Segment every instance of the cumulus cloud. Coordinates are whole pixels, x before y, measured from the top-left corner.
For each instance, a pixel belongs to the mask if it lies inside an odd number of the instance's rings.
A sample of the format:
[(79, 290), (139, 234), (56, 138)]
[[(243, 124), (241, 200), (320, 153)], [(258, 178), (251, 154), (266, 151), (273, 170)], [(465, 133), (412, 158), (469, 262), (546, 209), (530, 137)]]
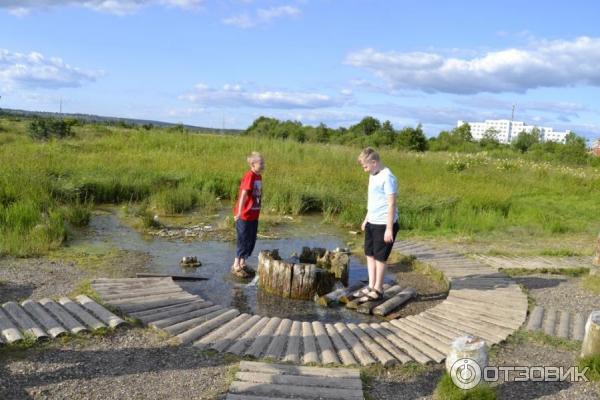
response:
[(53, 88), (78, 87), (85, 83), (94, 81), (99, 77), (103, 75), (103, 71), (89, 71), (74, 67), (66, 63), (61, 58), (51, 57), (49, 58), (37, 52), (32, 52), (27, 54), (12, 52), (5, 49), (0, 49), (0, 82), (6, 88), (11, 88), (17, 86), (35, 88)]
[(272, 7), (267, 9), (258, 9), (254, 15), (247, 14), (247, 13), (238, 15), (223, 19), (222, 22), (228, 25), (236, 26), (245, 29), (268, 23), (274, 19), (285, 17), (294, 17), (300, 15), (301, 13), (300, 9), (289, 5), (287, 6)]
[(274, 90), (260, 90), (248, 91), (241, 86), (236, 84), (226, 84), (221, 88), (212, 88), (204, 84), (198, 84), (192, 92), (180, 96), (180, 99), (189, 101), (200, 104), (204, 106), (244, 106), (258, 108), (278, 108), (283, 109), (306, 108), (317, 108), (334, 106), (342, 104), (341, 100), (324, 94), (307, 92), (293, 92)]
[(512, 92), (524, 93), (528, 90), (543, 87), (561, 87), (581, 85), (600, 86), (600, 39), (586, 36), (570, 40), (538, 41), (526, 48), (512, 48), (489, 52), (478, 57), (466, 58), (447, 56), (441, 53), (423, 52), (409, 52), (405, 53), (393, 51), (384, 52), (369, 48), (347, 54), (345, 62), (350, 65), (368, 70), (388, 83), (392, 89), (403, 89), (418, 90), (430, 93), (440, 92), (460, 94)]
[(0, 3), (0, 8), (8, 9), (9, 12), (15, 15), (22, 16), (26, 15), (34, 9), (55, 7), (62, 6), (80, 6), (98, 11), (106, 12), (121, 15), (133, 13), (144, 6), (151, 5), (160, 5), (185, 9), (193, 9), (197, 8), (202, 4), (203, 0), (86, 0), (82, 1), (72, 0), (5, 0)]

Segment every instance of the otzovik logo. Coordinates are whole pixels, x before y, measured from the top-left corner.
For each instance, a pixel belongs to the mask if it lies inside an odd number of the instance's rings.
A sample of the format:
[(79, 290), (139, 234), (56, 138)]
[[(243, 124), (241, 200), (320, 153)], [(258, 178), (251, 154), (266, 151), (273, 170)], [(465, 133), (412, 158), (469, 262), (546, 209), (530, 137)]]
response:
[(480, 383), (482, 376), (482, 371), (480, 366), (475, 360), (467, 358), (461, 358), (454, 362), (451, 368), (450, 375), (454, 384), (461, 389), (472, 389)]

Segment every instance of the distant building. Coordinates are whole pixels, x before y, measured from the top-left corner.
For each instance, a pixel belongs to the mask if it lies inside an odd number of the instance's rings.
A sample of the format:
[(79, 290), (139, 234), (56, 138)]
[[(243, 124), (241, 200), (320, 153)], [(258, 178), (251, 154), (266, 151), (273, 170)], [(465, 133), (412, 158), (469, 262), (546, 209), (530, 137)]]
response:
[(540, 127), (532, 125), (526, 125), (520, 121), (513, 121), (503, 119), (499, 120), (486, 120), (483, 122), (470, 122), (459, 120), (456, 127), (459, 127), (467, 122), (470, 126), (473, 139), (480, 140), (489, 132), (495, 131), (497, 140), (501, 143), (509, 144), (517, 137), (520, 132), (524, 131), (529, 133), (535, 128), (539, 129), (540, 133), (540, 139), (543, 141), (552, 141), (565, 143), (567, 135), (571, 132), (570, 130), (562, 131), (554, 131), (553, 128), (545, 127)]
[(599, 139), (592, 143), (591, 150), (592, 155), (597, 156), (595, 157), (600, 157), (600, 139)]

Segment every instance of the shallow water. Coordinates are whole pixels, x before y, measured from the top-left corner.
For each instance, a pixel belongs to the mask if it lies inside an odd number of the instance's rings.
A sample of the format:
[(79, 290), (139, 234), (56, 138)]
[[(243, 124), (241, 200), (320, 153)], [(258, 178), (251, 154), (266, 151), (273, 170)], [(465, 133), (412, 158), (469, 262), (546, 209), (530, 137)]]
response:
[[(234, 242), (169, 239), (157, 237), (146, 237), (121, 222), (115, 212), (110, 213), (95, 213), (81, 238), (73, 243), (115, 247), (125, 250), (145, 252), (152, 256), (152, 260), (148, 268), (148, 272), (172, 274), (185, 274), (201, 276), (209, 279), (202, 281), (177, 281), (184, 289), (223, 306), (234, 307), (244, 312), (268, 316), (275, 316), (307, 321), (318, 320), (324, 322), (368, 322), (380, 319), (377, 317), (364, 315), (341, 307), (324, 308), (311, 301), (285, 299), (262, 292), (256, 285), (241, 282), (230, 277), (229, 270), (236, 250)], [(259, 239), (252, 257), (247, 261), (251, 267), (256, 268), (258, 262), (257, 255), (262, 249), (278, 249), (283, 257), (287, 257), (293, 252), (300, 252), (303, 246), (333, 249), (337, 247), (345, 247), (344, 233), (333, 227), (323, 224), (318, 216), (302, 217), (301, 222), (290, 223), (276, 228), (276, 234), (286, 238), (276, 239)], [(356, 257), (351, 257), (349, 277), (350, 284), (367, 278), (366, 266)], [(197, 256), (203, 265), (197, 268), (181, 268), (178, 261), (184, 256)]]

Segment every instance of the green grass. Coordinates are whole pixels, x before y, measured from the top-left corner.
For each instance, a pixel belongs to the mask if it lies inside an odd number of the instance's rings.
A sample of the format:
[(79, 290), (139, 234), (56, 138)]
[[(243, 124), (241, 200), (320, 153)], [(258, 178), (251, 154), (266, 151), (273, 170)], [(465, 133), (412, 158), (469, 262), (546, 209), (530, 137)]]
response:
[(496, 400), (496, 388), (484, 382), (469, 390), (465, 390), (461, 389), (454, 384), (449, 374), (446, 371), (438, 383), (434, 392), (433, 397), (436, 400)]
[(600, 295), (600, 276), (592, 275), (588, 276), (582, 280), (582, 287), (586, 290), (594, 294), (599, 295)]
[[(0, 163), (11, 167), (0, 170), (0, 253), (22, 256), (42, 254), (61, 246), (66, 237), (65, 222), (83, 226), (87, 221), (92, 203), (135, 204), (146, 201), (148, 213), (139, 215), (149, 227), (149, 213), (174, 214), (195, 211), (210, 214), (221, 205), (220, 201), (235, 199), (240, 178), (247, 168), (245, 155), (256, 149), (264, 154), (267, 166), (264, 176), (263, 209), (273, 214), (321, 213), (324, 219), (357, 230), (365, 214), (368, 177), (355, 162), (360, 148), (330, 144), (301, 144), (296, 142), (248, 137), (185, 133), (162, 129), (145, 130), (96, 125), (73, 126), (75, 137), (38, 143), (26, 135), (27, 121), (0, 119), (4, 131), (0, 135)], [(524, 161), (507, 170), (498, 167), (498, 161), (483, 155), (459, 172), (447, 167), (452, 155), (445, 153), (419, 154), (386, 149), (381, 156), (398, 178), (400, 190), (398, 200), (402, 236), (437, 237), (475, 237), (482, 240), (501, 234), (516, 240), (533, 238), (547, 248), (549, 241), (570, 238), (575, 243), (591, 243), (600, 230), (600, 202), (600, 173), (596, 167), (576, 168)]]
[(581, 371), (586, 367), (590, 368), (589, 369), (586, 374), (586, 377), (591, 381), (600, 381), (600, 355), (593, 356), (582, 358), (578, 361), (578, 366)]

